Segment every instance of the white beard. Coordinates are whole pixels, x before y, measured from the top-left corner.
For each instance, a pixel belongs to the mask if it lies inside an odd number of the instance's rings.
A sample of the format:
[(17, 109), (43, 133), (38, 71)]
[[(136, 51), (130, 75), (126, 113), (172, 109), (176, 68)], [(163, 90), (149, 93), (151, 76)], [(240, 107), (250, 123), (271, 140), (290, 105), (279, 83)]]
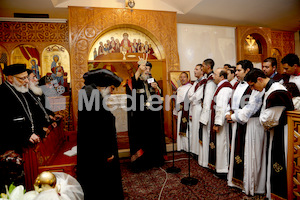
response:
[[(14, 82), (12, 84), (17, 91), (23, 93), (24, 93), (28, 92), (28, 84), (25, 86), (22, 85), (21, 87), (18, 83), (17, 85), (17, 81), (15, 79)], [(14, 78), (16, 79), (15, 76)]]
[(142, 74), (140, 77), (141, 80), (146, 81), (149, 77), (150, 76), (146, 74)]
[(103, 98), (110, 95), (111, 94), (110, 87), (106, 87), (105, 89), (99, 89), (100, 92)]
[(32, 92), (36, 95), (41, 96), (43, 94), (43, 90), (38, 86), (35, 84), (31, 82), (29, 82), (29, 87), (31, 91), (32, 89)]

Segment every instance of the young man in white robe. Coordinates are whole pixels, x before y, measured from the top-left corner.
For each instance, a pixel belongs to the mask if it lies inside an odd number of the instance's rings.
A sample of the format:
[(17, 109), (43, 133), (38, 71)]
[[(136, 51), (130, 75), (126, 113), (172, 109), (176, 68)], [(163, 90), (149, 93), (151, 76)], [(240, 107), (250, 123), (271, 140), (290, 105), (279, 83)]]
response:
[(191, 136), (190, 140), (191, 144), (191, 152), (197, 155), (199, 155), (199, 126), (200, 126), (199, 121), (202, 108), (203, 94), (203, 89), (206, 82), (206, 79), (203, 72), (203, 68), (202, 64), (198, 64), (195, 68), (194, 70), (194, 74), (197, 79), (194, 83), (192, 87), (190, 89), (188, 93), (188, 97), (190, 101), (190, 116)]
[(233, 87), (234, 87), (238, 84), (238, 80), (235, 74), (236, 70), (236, 67), (232, 67), (232, 68), (227, 69), (228, 77), (229, 78), (227, 78), (229, 82), (230, 82)]
[(179, 78), (181, 85), (177, 90), (176, 105), (176, 107), (173, 112), (174, 115), (177, 116), (177, 151), (179, 151), (183, 150), (187, 152), (188, 152), (188, 138), (189, 114), (188, 116), (189, 110), (189, 101), (187, 95), (188, 92), (192, 85), (189, 82), (188, 74), (186, 72), (182, 72), (179, 77)]
[(200, 166), (208, 168), (209, 143), (210, 131), (210, 127), (211, 109), (210, 109), (215, 89), (216, 89), (216, 85), (213, 80), (213, 73), (214, 61), (211, 59), (207, 59), (202, 62), (203, 67), (203, 71), (207, 78), (206, 84), (204, 85), (203, 92), (203, 104), (199, 122), (200, 122), (199, 133), (199, 151), (198, 162)]
[[(296, 84), (299, 90), (300, 90), (300, 64), (299, 57), (295, 54), (288, 54), (281, 60), (283, 72), (283, 75), (287, 75), (290, 76), (288, 82), (292, 82)], [(285, 79), (284, 81), (286, 81)]]
[(211, 103), (211, 122), (209, 152), (209, 160), (208, 166), (219, 174), (228, 173), (229, 161), (229, 145), (228, 124), (225, 119), (226, 110), (229, 104), (230, 99), (232, 95), (232, 86), (227, 79), (227, 70), (220, 68), (214, 71), (213, 78), (216, 85), (217, 83), (217, 87), (214, 93), (212, 102)]
[[(299, 57), (295, 54), (288, 54), (281, 60), (283, 72), (283, 77), (280, 83), (285, 83), (285, 85), (286, 87), (289, 83), (295, 83), (299, 91), (300, 91), (300, 64)], [(299, 110), (300, 99), (299, 97), (295, 97), (293, 100), (295, 109)], [(291, 87), (287, 87), (287, 88), (293, 95), (293, 91), (291, 91)]]
[(256, 69), (251, 70), (244, 79), (248, 82), (249, 86), (256, 90), (261, 91), (265, 89), (265, 93), (262, 107), (259, 119), (261, 124), (263, 125), (269, 138), (267, 169), (267, 193), (266, 197), (270, 199), (272, 198), (285, 199), (287, 198), (286, 158), (287, 152), (287, 137), (288, 133), (287, 128), (287, 118), (286, 111), (295, 110), (292, 101), (292, 97), (285, 87), (266, 76), (262, 70)]
[(229, 186), (241, 188), (248, 195), (254, 195), (255, 193), (264, 194), (265, 190), (266, 166), (266, 161), (265, 157), (266, 153), (266, 139), (263, 127), (260, 125), (258, 116), (262, 103), (262, 99), (264, 92), (252, 91), (248, 83), (244, 81), (244, 78), (249, 71), (253, 69), (253, 65), (251, 61), (247, 60), (242, 60), (237, 63), (236, 73), (239, 83), (233, 93), (231, 100), (231, 106), (230, 111), (226, 113), (226, 117), (227, 121), (232, 123), (232, 133), (231, 148), (229, 172), (227, 177)]

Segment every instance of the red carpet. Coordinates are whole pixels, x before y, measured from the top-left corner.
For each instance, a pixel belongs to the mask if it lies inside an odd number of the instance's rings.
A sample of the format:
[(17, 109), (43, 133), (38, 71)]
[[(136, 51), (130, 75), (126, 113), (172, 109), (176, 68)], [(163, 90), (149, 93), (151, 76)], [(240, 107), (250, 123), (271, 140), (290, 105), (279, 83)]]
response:
[[(167, 181), (161, 195), (161, 199), (179, 200), (192, 199), (240, 199), (247, 198), (247, 196), (237, 189), (228, 187), (226, 181), (216, 177), (206, 169), (199, 166), (196, 160), (191, 158), (191, 176), (197, 178), (199, 181), (197, 185), (193, 186), (188, 186), (181, 184), (180, 180), (183, 178), (188, 176), (188, 162), (186, 153), (176, 152), (175, 155), (175, 159), (180, 159), (175, 162), (175, 166), (181, 168), (181, 172), (178, 174), (167, 174)], [(158, 199), (162, 187), (166, 178), (166, 173), (159, 168), (153, 168), (153, 169), (138, 173), (131, 172), (129, 167), (130, 163), (129, 159), (121, 159), (121, 166), (123, 187), (125, 198), (131, 200)], [(172, 153), (168, 153), (169, 161), (162, 168), (164, 170), (172, 165)]]

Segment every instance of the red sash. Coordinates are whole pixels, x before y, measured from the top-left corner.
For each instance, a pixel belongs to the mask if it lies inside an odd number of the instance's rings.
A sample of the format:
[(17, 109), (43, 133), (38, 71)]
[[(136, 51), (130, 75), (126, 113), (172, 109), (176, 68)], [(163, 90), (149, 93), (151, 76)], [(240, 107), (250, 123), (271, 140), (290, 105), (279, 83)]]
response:
[[(180, 120), (179, 135), (182, 136), (186, 137), (186, 133), (189, 123), (188, 125), (189, 119), (189, 106), (191, 105), (188, 105), (188, 110), (184, 109), (186, 105), (185, 106), (185, 102), (184, 101), (180, 103), (180, 109), (182, 112), (181, 118)], [(186, 103), (190, 104), (187, 102), (186, 102)]]
[(210, 145), (209, 152), (209, 164), (208, 164), (211, 169), (215, 170), (216, 158), (216, 146), (217, 148), (216, 139), (216, 133), (213, 129), (214, 124), (215, 120), (215, 109), (216, 103), (214, 100), (214, 99), (218, 94), (221, 89), (227, 87), (232, 88), (232, 85), (227, 81), (226, 81), (218, 87), (213, 97), (213, 99), (211, 103), (211, 119), (210, 136), (210, 142), (209, 147)]
[(233, 89), (234, 90), (235, 90), (240, 82), (241, 81), (238, 81), (234, 84)]
[(198, 91), (197, 90), (201, 85), (206, 83), (207, 81), (207, 79), (204, 79), (200, 81), (196, 84), (194, 92)]

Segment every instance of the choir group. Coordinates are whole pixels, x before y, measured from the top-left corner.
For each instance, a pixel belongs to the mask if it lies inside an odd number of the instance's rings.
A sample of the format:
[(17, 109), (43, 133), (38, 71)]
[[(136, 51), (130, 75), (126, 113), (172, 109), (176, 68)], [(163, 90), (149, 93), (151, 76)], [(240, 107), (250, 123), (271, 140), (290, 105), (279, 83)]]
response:
[[(287, 146), (287, 120), (286, 111), (297, 109), (300, 84), (300, 68), (298, 55), (288, 54), (281, 61), (281, 75), (277, 71), (277, 62), (275, 58), (270, 57), (264, 60), (262, 70), (253, 67), (253, 63), (248, 60), (240, 60), (235, 67), (226, 64), (221, 68), (214, 69), (214, 63), (213, 59), (207, 59), (195, 67), (194, 74), (197, 79), (193, 84), (189, 83), (188, 73), (182, 72), (179, 77), (181, 85), (177, 90), (177, 98), (176, 105), (178, 109), (174, 109), (173, 113), (177, 118), (177, 150), (191, 152), (198, 160), (199, 165), (213, 171), (216, 177), (227, 179), (229, 186), (241, 188), (246, 195), (266, 194), (267, 198), (275, 197), (287, 198), (286, 164)], [(188, 137), (190, 137), (190, 144), (188, 144)]]

